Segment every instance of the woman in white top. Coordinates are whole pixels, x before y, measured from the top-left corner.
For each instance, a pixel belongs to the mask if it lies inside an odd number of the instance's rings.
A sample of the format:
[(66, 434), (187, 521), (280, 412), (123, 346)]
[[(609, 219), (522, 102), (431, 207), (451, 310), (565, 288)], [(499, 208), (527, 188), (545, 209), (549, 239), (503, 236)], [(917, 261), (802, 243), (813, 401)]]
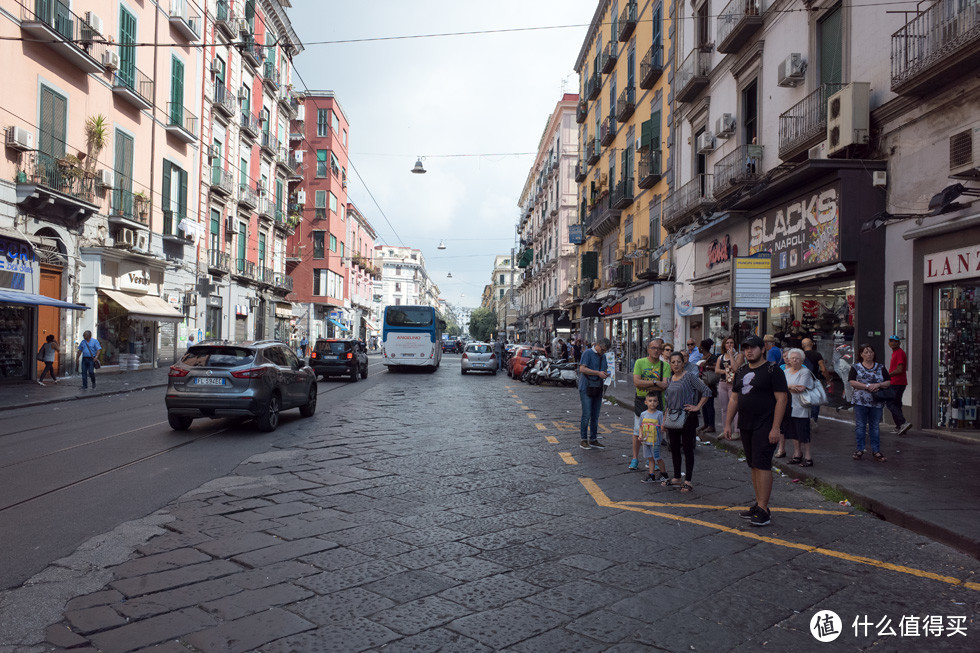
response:
[[(733, 386), (736, 372), (744, 363), (744, 356), (737, 350), (735, 340), (731, 335), (723, 339), (723, 349), (724, 353), (716, 359), (715, 372), (719, 375), (718, 394), (722, 412), (722, 424), (727, 423), (727, 409)], [(731, 419), (734, 424), (738, 424), (737, 415)], [(738, 439), (738, 436), (725, 439)]]
[(793, 442), (794, 455), (788, 463), (807, 467), (813, 466), (810, 445), (810, 407), (803, 405), (800, 399), (802, 393), (813, 388), (816, 381), (809, 369), (803, 366), (805, 355), (802, 350), (795, 348), (789, 350), (786, 355), (787, 364), (784, 371), (791, 400), (791, 409), (783, 419), (782, 429), (785, 440)]

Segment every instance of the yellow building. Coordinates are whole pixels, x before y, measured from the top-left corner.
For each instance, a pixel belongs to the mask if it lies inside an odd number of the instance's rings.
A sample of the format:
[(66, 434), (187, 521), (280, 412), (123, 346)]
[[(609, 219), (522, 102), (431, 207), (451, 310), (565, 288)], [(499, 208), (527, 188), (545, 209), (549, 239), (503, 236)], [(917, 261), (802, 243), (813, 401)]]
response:
[(656, 251), (663, 241), (661, 214), (663, 201), (668, 192), (667, 174), (670, 164), (667, 147), (669, 128), (668, 79), (669, 23), (664, 1), (600, 0), (574, 67), (581, 79), (581, 92), (576, 114), (579, 131), (580, 154), (576, 174), (580, 220), (585, 238), (580, 248), (579, 280), (577, 288), (579, 331), (586, 340), (609, 336), (618, 350), (617, 363), (624, 368), (639, 356), (642, 339), (673, 329), (673, 315), (670, 285), (659, 282), (669, 275), (669, 253), (662, 264)]

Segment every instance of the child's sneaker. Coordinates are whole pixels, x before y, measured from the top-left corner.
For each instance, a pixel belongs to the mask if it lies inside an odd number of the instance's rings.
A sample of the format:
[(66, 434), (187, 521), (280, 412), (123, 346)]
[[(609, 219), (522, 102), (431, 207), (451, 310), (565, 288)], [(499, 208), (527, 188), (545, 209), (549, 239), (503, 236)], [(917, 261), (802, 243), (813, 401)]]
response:
[(633, 458), (629, 464), (628, 469), (630, 470), (634, 470), (634, 471), (638, 469), (638, 460), (637, 458)]
[(648, 474), (648, 476), (641, 481), (642, 483), (649, 484), (654, 484), (659, 482), (659, 480), (652, 474)]
[(662, 482), (670, 480), (670, 477), (665, 473), (661, 472), (658, 479), (657, 478), (657, 482)]

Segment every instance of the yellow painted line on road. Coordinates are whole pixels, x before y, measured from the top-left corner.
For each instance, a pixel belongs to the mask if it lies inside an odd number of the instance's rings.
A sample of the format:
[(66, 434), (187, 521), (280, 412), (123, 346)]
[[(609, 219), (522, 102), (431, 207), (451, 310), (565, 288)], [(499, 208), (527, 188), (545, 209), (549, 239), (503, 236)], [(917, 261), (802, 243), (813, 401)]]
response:
[(762, 535), (752, 532), (712, 523), (699, 519), (651, 510), (628, 504), (612, 501), (591, 478), (579, 478), (582, 484), (599, 506), (622, 509), (665, 518), (680, 522), (701, 526), (738, 536), (783, 547), (790, 548), (875, 567), (964, 587), (971, 590), (980, 591), (980, 583), (970, 582), (950, 576), (946, 576), (910, 567), (902, 566), (863, 556), (858, 556), (825, 548)]
[(578, 463), (574, 458), (570, 452), (560, 452), (559, 455), (566, 464), (571, 465), (577, 465)]
[(559, 442), (557, 438), (549, 435), (550, 436), (546, 436), (546, 441), (552, 444), (558, 444)]
[[(655, 502), (643, 502), (627, 501), (625, 502), (619, 502), (618, 505), (623, 505), (643, 507), (670, 507), (693, 508), (724, 511), (740, 511), (744, 510), (749, 506), (729, 506), (675, 503)], [(852, 516), (850, 512), (835, 510), (771, 507), (771, 512), (779, 512), (823, 515), (846, 516)]]
[(543, 424), (539, 423), (536, 423), (535, 425), (537, 429), (541, 431), (545, 431), (547, 427)]
[(533, 413), (527, 413), (528, 418), (533, 419), (537, 419), (537, 416)]
[(530, 410), (529, 406), (522, 404), (520, 404), (521, 408), (524, 410)]

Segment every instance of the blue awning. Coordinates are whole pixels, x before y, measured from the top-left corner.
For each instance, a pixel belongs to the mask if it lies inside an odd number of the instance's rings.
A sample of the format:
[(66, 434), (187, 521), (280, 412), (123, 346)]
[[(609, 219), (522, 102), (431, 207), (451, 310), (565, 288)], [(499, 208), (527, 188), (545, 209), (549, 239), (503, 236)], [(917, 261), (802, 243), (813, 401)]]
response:
[(0, 303), (28, 305), (49, 306), (72, 310), (86, 310), (90, 307), (70, 303), (42, 295), (8, 290), (0, 289)]
[(340, 322), (334, 319), (330, 318), (329, 320), (330, 322), (344, 331), (348, 331), (350, 329)]

